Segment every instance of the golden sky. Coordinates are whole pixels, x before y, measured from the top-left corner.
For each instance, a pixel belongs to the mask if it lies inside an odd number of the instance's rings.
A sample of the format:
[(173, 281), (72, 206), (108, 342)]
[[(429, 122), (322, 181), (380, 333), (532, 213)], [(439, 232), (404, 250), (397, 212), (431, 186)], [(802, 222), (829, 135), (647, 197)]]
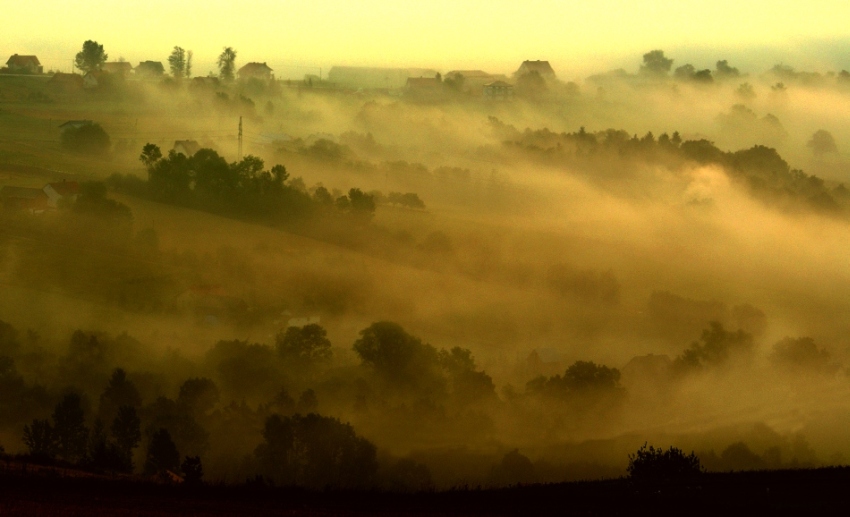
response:
[[(69, 69), (74, 55), (88, 38), (103, 44), (111, 60), (122, 57), (131, 62), (150, 59), (164, 61), (174, 45), (195, 51), (195, 74), (202, 75), (214, 68), (214, 59), (225, 45), (238, 49), (237, 66), (250, 61), (266, 61), (281, 76), (300, 76), (311, 68), (327, 70), (333, 64), (388, 66), (423, 66), (445, 71), (458, 68), (481, 68), (496, 72), (512, 72), (523, 59), (548, 59), (562, 75), (600, 71), (621, 66), (635, 71), (644, 52), (660, 47), (680, 65), (683, 59), (697, 59), (704, 54), (707, 62), (694, 62), (695, 67), (713, 68), (715, 59), (741, 59), (749, 52), (786, 49), (789, 57), (833, 68), (850, 68), (850, 62), (842, 62), (837, 48), (843, 45), (845, 59), (850, 60), (850, 0), (783, 1), (745, 0), (597, 0), (593, 1), (513, 0), (345, 0), (255, 0), (251, 1), (193, 0), (101, 1), (32, 0), (4, 5), (4, 26), (0, 39), (0, 53), (37, 53), (46, 68)], [(767, 69), (785, 54), (775, 51), (760, 68)], [(817, 50), (799, 51), (812, 41), (818, 42)]]

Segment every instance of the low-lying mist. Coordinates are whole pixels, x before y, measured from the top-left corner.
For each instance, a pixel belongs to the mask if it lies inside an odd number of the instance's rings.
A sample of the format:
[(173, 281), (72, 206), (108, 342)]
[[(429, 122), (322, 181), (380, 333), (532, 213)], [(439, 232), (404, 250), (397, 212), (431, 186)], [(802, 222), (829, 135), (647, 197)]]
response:
[[(0, 231), (0, 380), (7, 388), (1, 396), (0, 443), (8, 453), (32, 452), (32, 431), (75, 392), (89, 430), (100, 420), (106, 437), (121, 405), (135, 408), (142, 435), (130, 457), (138, 472), (147, 462), (156, 432), (167, 429), (180, 455), (201, 457), (207, 478), (238, 483), (258, 475), (277, 483), (358, 485), (361, 481), (402, 489), (622, 476), (630, 453), (646, 442), (695, 450), (707, 468), (717, 470), (843, 464), (850, 453), (846, 432), (850, 332), (846, 243), (850, 238), (850, 194), (847, 190), (847, 81), (842, 74), (811, 74), (778, 67), (762, 75), (735, 73), (705, 84), (685, 74), (658, 78), (615, 72), (593, 76), (582, 84), (550, 82), (505, 100), (486, 99), (461, 90), (424, 98), (401, 92), (350, 91), (319, 85), (268, 83), (127, 84), (81, 98), (53, 92), (54, 104), (22, 103), (0, 117), (29, 123), (21, 138), (37, 142), (14, 156), (4, 147), (2, 184), (40, 187), (58, 171), (82, 186), (76, 200), (40, 214), (4, 209)], [(279, 465), (280, 437), (318, 431), (339, 437), (357, 475), (328, 480), (307, 467), (301, 479)], [(95, 118), (113, 141), (109, 154), (93, 157), (70, 153), (43, 136), (56, 118)], [(169, 152), (176, 140), (193, 140), (203, 150), (191, 157)]]

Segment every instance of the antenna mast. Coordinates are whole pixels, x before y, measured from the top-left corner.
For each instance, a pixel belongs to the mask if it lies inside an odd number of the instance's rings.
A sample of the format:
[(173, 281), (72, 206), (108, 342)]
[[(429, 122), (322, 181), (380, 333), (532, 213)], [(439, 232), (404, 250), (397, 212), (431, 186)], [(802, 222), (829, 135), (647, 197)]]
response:
[(241, 161), (242, 159), (242, 147), (243, 137), (242, 120), (242, 116), (239, 117), (238, 136), (238, 160)]

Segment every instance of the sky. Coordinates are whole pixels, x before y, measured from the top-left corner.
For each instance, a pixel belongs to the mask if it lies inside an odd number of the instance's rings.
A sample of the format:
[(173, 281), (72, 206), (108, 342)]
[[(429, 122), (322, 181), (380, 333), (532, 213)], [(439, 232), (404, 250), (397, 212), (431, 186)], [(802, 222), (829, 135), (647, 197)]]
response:
[(74, 55), (88, 38), (103, 44), (111, 60), (124, 59), (136, 65), (141, 60), (165, 61), (174, 45), (195, 52), (195, 76), (215, 70), (215, 59), (225, 45), (237, 49), (237, 66), (252, 61), (267, 62), (279, 77), (301, 77), (306, 73), (326, 73), (331, 65), (430, 67), (442, 71), (473, 68), (510, 74), (525, 59), (548, 59), (563, 79), (619, 68), (635, 72), (645, 51), (662, 49), (680, 65), (690, 61), (698, 68), (713, 68), (717, 59), (728, 59), (732, 65), (755, 73), (782, 62), (800, 69), (819, 71), (850, 69), (850, 3), (846, 0), (812, 0), (807, 2), (778, 0), (598, 0), (594, 1), (514, 0), (275, 0), (234, 1), (210, 0), (148, 0), (144, 2), (32, 0), (4, 6), (5, 20), (28, 20), (24, 23), (6, 23), (0, 37), (0, 53), (37, 54), (46, 68), (70, 71)]

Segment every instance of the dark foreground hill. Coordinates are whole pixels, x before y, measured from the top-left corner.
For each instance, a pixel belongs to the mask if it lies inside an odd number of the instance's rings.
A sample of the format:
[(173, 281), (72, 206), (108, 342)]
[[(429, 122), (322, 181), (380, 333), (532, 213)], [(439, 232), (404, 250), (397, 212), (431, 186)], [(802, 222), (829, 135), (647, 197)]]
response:
[(74, 477), (55, 473), (11, 471), (0, 472), (0, 515), (111, 516), (155, 516), (188, 515), (197, 516), (246, 515), (256, 516), (369, 515), (395, 516), (424, 515), (817, 515), (838, 513), (850, 507), (850, 467), (818, 469), (704, 474), (697, 482), (642, 484), (625, 479), (489, 489), (465, 488), (442, 492), (403, 494), (374, 491), (330, 491), (320, 492), (253, 484), (238, 486), (200, 486), (192, 487), (96, 477)]

